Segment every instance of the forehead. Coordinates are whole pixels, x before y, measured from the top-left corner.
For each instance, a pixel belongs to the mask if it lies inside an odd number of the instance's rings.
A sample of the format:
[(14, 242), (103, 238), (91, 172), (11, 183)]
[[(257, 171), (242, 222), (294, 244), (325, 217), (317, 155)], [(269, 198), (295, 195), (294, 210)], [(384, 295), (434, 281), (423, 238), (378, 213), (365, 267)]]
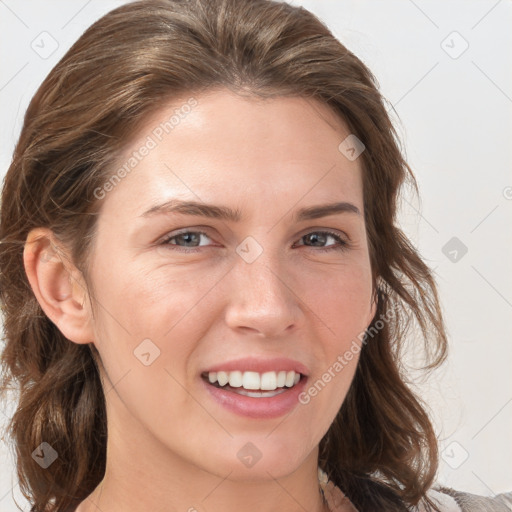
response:
[(353, 198), (362, 194), (360, 160), (351, 161), (339, 150), (339, 145), (350, 133), (345, 122), (326, 105), (316, 100), (297, 97), (276, 97), (272, 98), (246, 97), (222, 90), (196, 96), (187, 96), (164, 105), (146, 120), (119, 159), (116, 168), (125, 167), (125, 176), (109, 195), (109, 202), (123, 201), (124, 207), (141, 210), (144, 198), (149, 201), (173, 196), (210, 202), (221, 200), (225, 203), (235, 200), (275, 201), (298, 201), (301, 195), (309, 195), (312, 199), (344, 199), (340, 195)]

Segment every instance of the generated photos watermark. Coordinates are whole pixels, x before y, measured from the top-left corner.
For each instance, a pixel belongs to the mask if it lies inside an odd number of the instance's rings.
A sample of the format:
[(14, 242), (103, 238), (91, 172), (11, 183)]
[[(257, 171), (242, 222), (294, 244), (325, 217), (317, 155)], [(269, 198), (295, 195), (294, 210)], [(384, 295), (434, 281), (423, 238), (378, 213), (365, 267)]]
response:
[(396, 312), (394, 308), (390, 308), (371, 326), (357, 335), (357, 339), (353, 339), (350, 347), (342, 354), (338, 355), (336, 359), (319, 378), (304, 391), (299, 394), (298, 399), (301, 404), (306, 405), (310, 402), (313, 397), (317, 396), (319, 392), (323, 390), (326, 386), (332, 380), (359, 354), (363, 347), (369, 340), (369, 338), (373, 339), (376, 334), (383, 329), (386, 324), (395, 316)]
[(125, 177), (149, 154), (152, 150), (156, 148), (161, 141), (192, 112), (192, 108), (198, 105), (196, 98), (191, 97), (182, 105), (178, 108), (174, 108), (174, 114), (167, 120), (162, 122), (156, 126), (146, 138), (144, 142), (138, 149), (133, 151), (121, 167), (120, 166), (102, 186), (94, 189), (93, 194), (96, 199), (100, 200), (105, 198), (107, 193), (114, 189), (121, 181)]

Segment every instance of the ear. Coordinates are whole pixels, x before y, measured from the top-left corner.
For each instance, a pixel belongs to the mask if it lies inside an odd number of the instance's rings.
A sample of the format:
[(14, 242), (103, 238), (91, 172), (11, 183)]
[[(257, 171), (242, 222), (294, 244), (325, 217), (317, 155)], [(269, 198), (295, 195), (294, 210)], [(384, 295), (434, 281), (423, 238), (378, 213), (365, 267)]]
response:
[(81, 272), (75, 267), (65, 249), (57, 240), (52, 231), (46, 228), (35, 228), (28, 234), (24, 248), (23, 256), (25, 271), (34, 294), (44, 312), (48, 317), (58, 328), (66, 338), (76, 343), (85, 344), (93, 341), (93, 336), (90, 303), (85, 282)]

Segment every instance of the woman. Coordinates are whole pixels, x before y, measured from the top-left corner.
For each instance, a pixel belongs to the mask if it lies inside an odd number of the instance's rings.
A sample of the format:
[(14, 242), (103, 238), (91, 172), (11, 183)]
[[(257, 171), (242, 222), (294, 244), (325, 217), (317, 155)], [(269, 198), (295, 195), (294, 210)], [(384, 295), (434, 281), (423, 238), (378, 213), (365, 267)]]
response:
[[(308, 11), (282, 3), (259, 0), (152, 0), (127, 4), (106, 15), (87, 30), (51, 72), (32, 100), (3, 188), (1, 218), (0, 286), (6, 336), (3, 388), (18, 383), (21, 398), (10, 428), (17, 452), (19, 484), (36, 511), (127, 512), (138, 510), (350, 511), (445, 510), (477, 510), (470, 496), (434, 487), (438, 460), (436, 437), (421, 400), (406, 386), (400, 360), (411, 321), (419, 324), (424, 340), (427, 370), (439, 366), (446, 356), (446, 336), (435, 283), (429, 269), (395, 223), (397, 197), (405, 181), (415, 184), (370, 71)], [(488, 510), (508, 510), (504, 496), (484, 501)]]

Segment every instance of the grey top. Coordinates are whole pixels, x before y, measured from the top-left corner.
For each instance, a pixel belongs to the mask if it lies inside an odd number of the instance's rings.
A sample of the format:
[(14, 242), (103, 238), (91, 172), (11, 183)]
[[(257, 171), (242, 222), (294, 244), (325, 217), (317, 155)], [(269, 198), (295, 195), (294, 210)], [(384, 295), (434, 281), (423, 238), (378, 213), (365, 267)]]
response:
[[(442, 512), (512, 512), (512, 491), (499, 494), (492, 497), (485, 497), (457, 490), (437, 484), (430, 488), (427, 495), (437, 506)], [(358, 511), (350, 501), (334, 483), (328, 479), (327, 475), (319, 466), (318, 471), (318, 479), (325, 499), (331, 512), (350, 509), (356, 512)], [(426, 512), (424, 505), (420, 505), (412, 508), (409, 512)]]
[(442, 506), (442, 510), (448, 512), (456, 511), (467, 512), (512, 512), (512, 492), (501, 493), (493, 497), (486, 497), (473, 494), (467, 492), (457, 491), (451, 488), (443, 487), (437, 487), (431, 491), (430, 496), (439, 502)]

